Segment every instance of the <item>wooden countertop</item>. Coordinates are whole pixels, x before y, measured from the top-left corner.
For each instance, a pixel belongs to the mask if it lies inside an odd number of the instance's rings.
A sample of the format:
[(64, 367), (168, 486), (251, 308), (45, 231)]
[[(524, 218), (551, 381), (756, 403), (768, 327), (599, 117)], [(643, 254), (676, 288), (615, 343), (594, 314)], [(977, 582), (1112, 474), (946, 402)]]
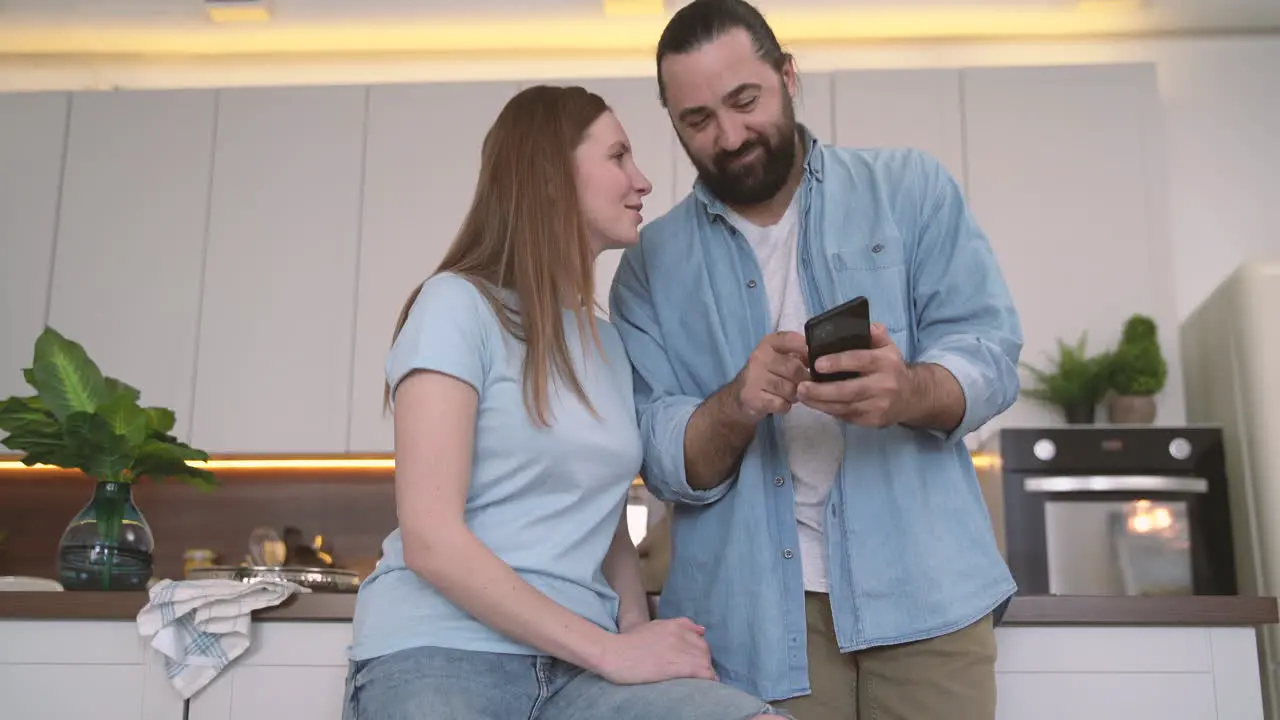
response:
[[(1276, 598), (1227, 596), (1154, 597), (1016, 596), (1002, 621), (1005, 625), (1152, 626), (1255, 626), (1280, 622)], [(133, 620), (147, 601), (146, 593), (122, 592), (0, 592), (0, 620)], [(255, 612), (255, 619), (264, 621), (350, 622), (355, 602), (355, 594), (312, 593), (292, 597), (280, 606)]]

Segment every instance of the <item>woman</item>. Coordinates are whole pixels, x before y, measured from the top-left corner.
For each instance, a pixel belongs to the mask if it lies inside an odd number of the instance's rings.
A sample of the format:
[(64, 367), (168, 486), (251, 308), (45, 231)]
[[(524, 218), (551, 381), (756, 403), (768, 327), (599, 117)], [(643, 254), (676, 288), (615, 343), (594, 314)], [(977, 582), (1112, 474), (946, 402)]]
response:
[(460, 232), (437, 272), (414, 292), (401, 314), (386, 365), (386, 398), (395, 415), (397, 529), (385, 540), (383, 561), (362, 585), (357, 602), (345, 707), (348, 720), (645, 718), (719, 720), (771, 717), (764, 702), (717, 682), (702, 629), (687, 619), (650, 621), (636, 553), (626, 528), (625, 497), (643, 457), (632, 398), (630, 367), (615, 329), (593, 315), (593, 261), (601, 251), (637, 243), (643, 198), (652, 188), (635, 166), (624, 130), (601, 98), (580, 88), (540, 87), (526, 89), (508, 101), (484, 141), (477, 192)]

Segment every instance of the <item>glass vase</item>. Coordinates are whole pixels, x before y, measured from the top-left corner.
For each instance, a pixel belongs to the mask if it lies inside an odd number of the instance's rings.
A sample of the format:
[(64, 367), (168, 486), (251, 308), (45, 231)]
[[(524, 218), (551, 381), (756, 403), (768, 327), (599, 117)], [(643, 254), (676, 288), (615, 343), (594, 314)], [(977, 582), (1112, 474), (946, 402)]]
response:
[(61, 538), (58, 550), (59, 579), (65, 590), (145, 591), (152, 575), (154, 540), (150, 527), (132, 499), (131, 483), (97, 481), (92, 499), (68, 525)]

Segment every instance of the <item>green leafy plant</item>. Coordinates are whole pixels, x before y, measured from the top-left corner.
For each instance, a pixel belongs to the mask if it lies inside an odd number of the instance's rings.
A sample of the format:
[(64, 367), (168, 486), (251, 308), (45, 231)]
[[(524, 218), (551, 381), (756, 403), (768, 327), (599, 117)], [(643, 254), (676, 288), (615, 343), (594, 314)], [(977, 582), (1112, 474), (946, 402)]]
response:
[(1058, 340), (1058, 357), (1051, 360), (1052, 369), (1041, 369), (1024, 362), (1021, 366), (1027, 370), (1036, 384), (1021, 391), (1028, 397), (1064, 408), (1094, 408), (1106, 394), (1110, 356), (1106, 353), (1090, 356), (1086, 351), (1087, 333), (1083, 333), (1074, 345)]
[(12, 450), (23, 452), (22, 462), (28, 466), (40, 464), (79, 469), (99, 481), (131, 483), (140, 478), (181, 480), (208, 491), (218, 483), (210, 471), (189, 465), (188, 461), (206, 461), (209, 455), (182, 442), (170, 433), (175, 423), (174, 411), (160, 407), (141, 407), (139, 391), (116, 378), (104, 376), (81, 345), (47, 327), (36, 340), (32, 367), (22, 371), (25, 381), (37, 391), (33, 396), (12, 396), (0, 403), (0, 430), (9, 433), (0, 442)]
[(1109, 364), (1108, 387), (1118, 395), (1129, 396), (1147, 396), (1156, 394), (1164, 387), (1167, 377), (1167, 365), (1159, 347), (1156, 324), (1150, 317), (1136, 313), (1126, 321), (1121, 340), (1112, 354)]

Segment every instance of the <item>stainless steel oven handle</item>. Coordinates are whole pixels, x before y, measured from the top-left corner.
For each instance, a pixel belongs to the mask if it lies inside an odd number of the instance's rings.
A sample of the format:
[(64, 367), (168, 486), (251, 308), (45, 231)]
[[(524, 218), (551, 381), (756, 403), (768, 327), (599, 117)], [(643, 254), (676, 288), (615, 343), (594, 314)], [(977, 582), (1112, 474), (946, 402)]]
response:
[(1024, 479), (1024, 488), (1025, 492), (1046, 493), (1090, 492), (1163, 492), (1205, 494), (1208, 492), (1208, 481), (1204, 478), (1185, 476), (1136, 475), (1097, 475), (1089, 476), (1032, 476)]

